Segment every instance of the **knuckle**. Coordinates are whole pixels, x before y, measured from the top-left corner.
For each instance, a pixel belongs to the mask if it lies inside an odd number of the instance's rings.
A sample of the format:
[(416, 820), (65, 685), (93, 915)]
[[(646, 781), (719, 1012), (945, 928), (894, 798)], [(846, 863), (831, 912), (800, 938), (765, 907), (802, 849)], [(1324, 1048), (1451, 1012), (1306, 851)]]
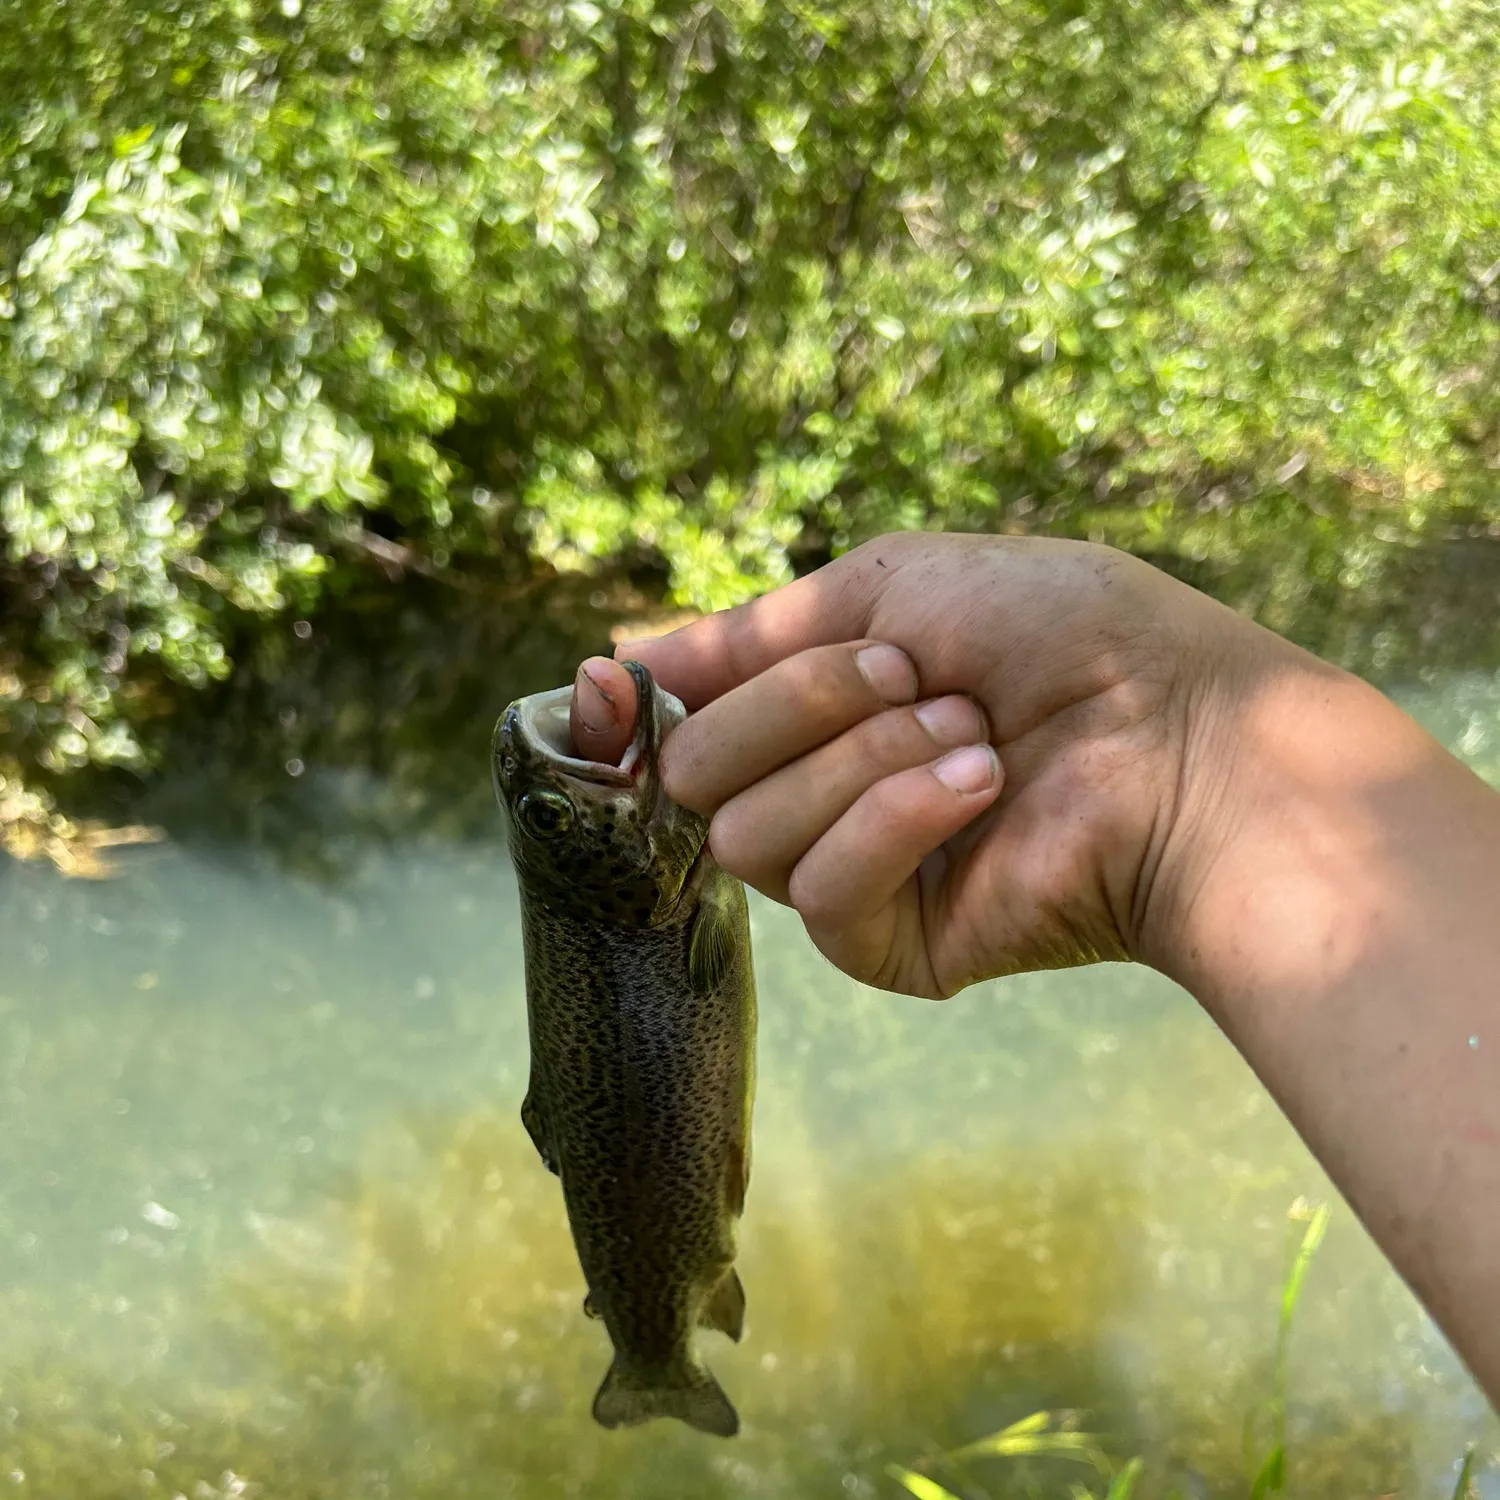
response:
[(697, 758), (691, 745), (678, 730), (667, 739), (660, 752), (658, 768), (662, 786), (672, 801), (702, 815), (709, 811), (697, 771)]
[(726, 872), (753, 888), (778, 901), (784, 899), (787, 885), (787, 853), (764, 830), (781, 826), (761, 815), (747, 798), (741, 797), (726, 805), (710, 822), (708, 845), (711, 856)]
[(832, 717), (848, 702), (849, 694), (848, 648), (841, 646), (815, 648), (804, 652), (787, 662), (787, 689), (796, 698), (800, 713), (822, 720)]
[(909, 821), (916, 811), (913, 782), (906, 776), (890, 776), (875, 783), (860, 800), (859, 815), (862, 826), (877, 837)]
[(930, 754), (930, 742), (913, 709), (908, 707), (883, 711), (864, 721), (856, 728), (854, 750), (860, 762), (876, 773), (887, 773), (916, 763)]
[(748, 880), (756, 870), (756, 864), (752, 823), (732, 801), (717, 812), (711, 820), (709, 834), (709, 847), (714, 860), (729, 873), (742, 880)]
[(845, 924), (848, 914), (836, 890), (819, 869), (816, 859), (803, 859), (793, 870), (787, 885), (789, 902), (809, 929), (836, 930)]

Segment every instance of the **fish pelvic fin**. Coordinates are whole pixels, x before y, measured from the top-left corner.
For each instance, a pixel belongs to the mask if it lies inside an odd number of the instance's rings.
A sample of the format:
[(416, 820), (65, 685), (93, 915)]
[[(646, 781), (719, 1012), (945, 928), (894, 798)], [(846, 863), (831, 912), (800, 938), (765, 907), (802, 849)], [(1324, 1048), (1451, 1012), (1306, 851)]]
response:
[(592, 1403), (594, 1420), (607, 1429), (639, 1425), (658, 1417), (673, 1417), (709, 1435), (730, 1438), (739, 1432), (739, 1417), (716, 1378), (699, 1362), (689, 1357), (646, 1379), (624, 1368), (617, 1358), (611, 1365)]
[(707, 995), (717, 990), (729, 974), (741, 934), (735, 920), (735, 912), (718, 892), (704, 896), (694, 918), (689, 943), (688, 969), (690, 982), (695, 993)]
[(732, 1266), (725, 1274), (706, 1303), (700, 1317), (700, 1322), (703, 1326), (720, 1331), (736, 1342), (740, 1341), (743, 1333), (746, 1308), (745, 1292), (737, 1272)]

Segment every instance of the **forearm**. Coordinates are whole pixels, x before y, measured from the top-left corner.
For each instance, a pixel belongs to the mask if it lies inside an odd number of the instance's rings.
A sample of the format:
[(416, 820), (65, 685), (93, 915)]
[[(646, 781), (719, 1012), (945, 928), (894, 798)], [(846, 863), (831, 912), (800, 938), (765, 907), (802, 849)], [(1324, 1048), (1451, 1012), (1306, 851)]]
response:
[(1500, 798), (1373, 688), (1277, 646), (1250, 673), (1238, 706), (1210, 716), (1208, 735), (1218, 740), (1217, 765), (1232, 764), (1235, 779), (1185, 803), (1175, 892), (1166, 905), (1161, 953), (1149, 955), (1197, 996), (1247, 1058), (1396, 1266), (1439, 1321), (1493, 1400), (1500, 1396)]

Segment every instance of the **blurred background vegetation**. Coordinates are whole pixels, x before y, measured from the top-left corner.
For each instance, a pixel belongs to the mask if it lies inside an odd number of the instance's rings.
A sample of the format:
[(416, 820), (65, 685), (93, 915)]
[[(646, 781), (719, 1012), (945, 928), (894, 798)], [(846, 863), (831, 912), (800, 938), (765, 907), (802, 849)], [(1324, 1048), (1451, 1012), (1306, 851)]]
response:
[[(1432, 660), (1445, 615), (1495, 620), (1500, 464), (1500, 38), (1488, 0), (891, 0), (883, 5), (635, 0), (162, 0), (4, 0), (0, 82), (0, 823), (13, 850), (45, 846), (87, 767), (139, 771), (166, 755), (183, 709), (226, 681), (253, 696), (320, 633), (401, 660), (547, 613), (731, 604), (893, 526), (1084, 534), (1131, 547), (1334, 656), (1377, 674)], [(322, 731), (366, 746), (380, 717), (366, 706)], [(292, 763), (307, 719), (283, 726)]]

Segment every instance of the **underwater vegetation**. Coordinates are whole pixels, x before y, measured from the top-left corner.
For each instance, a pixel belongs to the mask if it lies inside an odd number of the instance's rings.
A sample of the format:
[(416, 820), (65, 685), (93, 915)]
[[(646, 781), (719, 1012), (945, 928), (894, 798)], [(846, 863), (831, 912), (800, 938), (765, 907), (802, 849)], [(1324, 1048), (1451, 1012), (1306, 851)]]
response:
[(1143, 1286), (1142, 1189), (1128, 1161), (1031, 1150), (984, 1162), (936, 1155), (817, 1187), (768, 1171), (746, 1224), (742, 1265), (754, 1312), (743, 1345), (717, 1354), (740, 1393), (745, 1432), (731, 1445), (711, 1444), (672, 1423), (610, 1435), (592, 1427), (587, 1406), (607, 1350), (604, 1333), (580, 1313), (581, 1282), (553, 1186), (508, 1115), (482, 1109), (456, 1119), (414, 1118), (368, 1142), (363, 1166), (329, 1182), (319, 1213), (248, 1224), (242, 1252), (216, 1281), (167, 1377), (39, 1356), (7, 1363), (0, 1375), (0, 1485), (51, 1500), (113, 1500), (122, 1496), (312, 1500), (597, 1496), (915, 1496), (920, 1500), (1029, 1496), (1160, 1497), (1465, 1493), (1483, 1460), (1472, 1452), (1436, 1481), (1415, 1471), (1414, 1412), (1307, 1405), (1299, 1397), (1299, 1367), (1319, 1361), (1316, 1342), (1295, 1340), (1293, 1312), (1320, 1297), (1314, 1255), (1336, 1214), (1294, 1204), (1284, 1283), (1265, 1287), (1271, 1344), (1209, 1388), (1191, 1362), (1142, 1383), (1111, 1346), (1111, 1326)]

